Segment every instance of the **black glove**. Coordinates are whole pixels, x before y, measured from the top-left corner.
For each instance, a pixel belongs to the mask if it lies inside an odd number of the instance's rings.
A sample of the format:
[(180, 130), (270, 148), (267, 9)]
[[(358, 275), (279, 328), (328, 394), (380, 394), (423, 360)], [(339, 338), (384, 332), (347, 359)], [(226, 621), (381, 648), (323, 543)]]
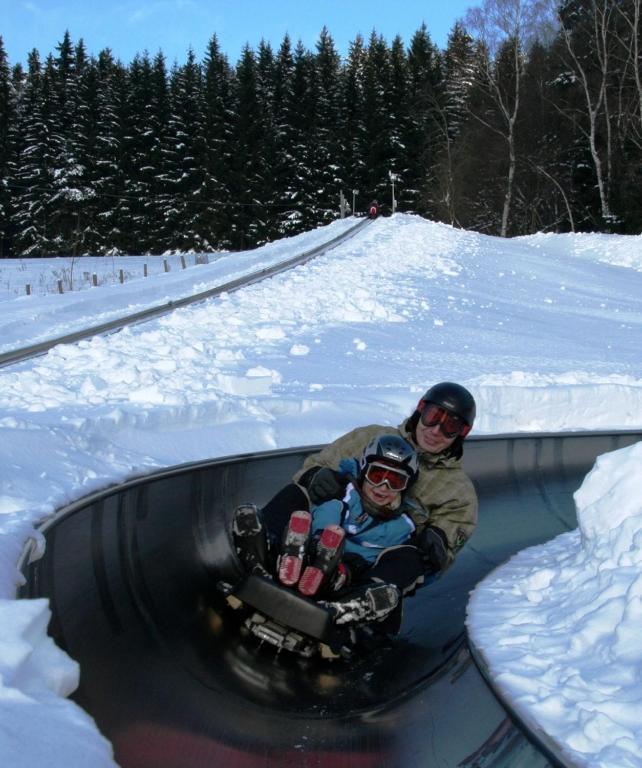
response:
[(428, 526), (417, 536), (417, 545), (422, 555), (424, 562), (432, 574), (443, 570), (448, 561), (448, 557), (447, 548), (448, 544), (446, 534), (440, 529), (434, 526)]
[(316, 472), (309, 482), (308, 487), (308, 493), (313, 504), (319, 504), (330, 499), (343, 497), (347, 485), (348, 479), (335, 470), (323, 467)]

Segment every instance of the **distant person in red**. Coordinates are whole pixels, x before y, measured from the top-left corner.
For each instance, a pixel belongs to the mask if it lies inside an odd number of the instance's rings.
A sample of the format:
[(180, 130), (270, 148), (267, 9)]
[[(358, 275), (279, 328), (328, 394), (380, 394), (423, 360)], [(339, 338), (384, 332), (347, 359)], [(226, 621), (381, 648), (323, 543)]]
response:
[(379, 211), (379, 205), (377, 200), (375, 198), (370, 204), (368, 208), (368, 217), (374, 220), (377, 216)]

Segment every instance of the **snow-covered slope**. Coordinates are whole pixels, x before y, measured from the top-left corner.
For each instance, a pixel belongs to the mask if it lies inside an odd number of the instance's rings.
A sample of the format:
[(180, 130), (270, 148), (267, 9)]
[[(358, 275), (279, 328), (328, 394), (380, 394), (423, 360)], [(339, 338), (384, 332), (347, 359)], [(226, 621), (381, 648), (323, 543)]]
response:
[[(363, 234), (304, 266), (245, 289), (113, 335), (55, 349), (41, 359), (0, 370), (0, 626), (29, 626), (33, 610), (41, 616), (28, 635), (31, 649), (43, 644), (46, 606), (15, 603), (16, 560), (35, 523), (64, 504), (98, 488), (156, 468), (202, 458), (328, 441), (359, 423), (396, 423), (408, 414), (425, 388), (436, 380), (453, 379), (468, 385), (478, 402), (477, 432), (589, 429), (642, 426), (642, 290), (642, 237), (550, 236), (504, 240), (458, 230), (410, 215), (376, 220)], [(17, 651), (25, 636), (17, 630), (0, 635), (0, 707), (12, 730), (0, 734), (0, 759), (9, 766), (38, 763), (50, 735), (80, 722), (73, 705), (50, 694), (63, 693), (73, 684), (73, 666), (58, 665), (61, 678), (52, 683), (42, 665), (32, 665), (30, 675), (15, 674), (25, 656)], [(145, 284), (93, 289), (72, 300), (66, 296), (25, 297), (0, 304), (3, 344), (34, 342), (37, 334), (111, 316), (126, 307), (140, 308), (150, 290), (153, 300), (185, 294), (185, 286), (175, 287), (171, 272)], [(232, 256), (187, 271), (199, 275), (193, 287), (229, 280), (240, 268)], [(109, 765), (109, 754), (99, 737), (89, 738), (87, 765)], [(272, 245), (247, 257), (255, 266), (268, 264)], [(71, 765), (64, 750), (49, 752), (48, 766)], [(302, 243), (283, 242), (280, 258), (288, 258)], [(317, 239), (336, 234), (339, 223), (309, 236)], [(566, 735), (584, 728), (583, 722), (566, 723)], [(639, 665), (628, 670), (632, 680), (639, 686)], [(641, 748), (631, 728), (623, 739)], [(621, 457), (639, 468), (639, 455)], [(610, 738), (597, 722), (596, 733)], [(208, 268), (216, 274), (200, 281)]]

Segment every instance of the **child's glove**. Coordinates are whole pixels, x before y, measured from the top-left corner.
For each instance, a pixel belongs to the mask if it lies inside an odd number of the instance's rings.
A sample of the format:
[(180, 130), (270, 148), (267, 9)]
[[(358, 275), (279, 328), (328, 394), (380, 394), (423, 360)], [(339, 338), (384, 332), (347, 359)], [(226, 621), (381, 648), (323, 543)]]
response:
[(308, 485), (308, 493), (313, 504), (317, 505), (330, 499), (339, 499), (343, 497), (348, 480), (338, 472), (329, 468), (322, 467), (313, 476)]

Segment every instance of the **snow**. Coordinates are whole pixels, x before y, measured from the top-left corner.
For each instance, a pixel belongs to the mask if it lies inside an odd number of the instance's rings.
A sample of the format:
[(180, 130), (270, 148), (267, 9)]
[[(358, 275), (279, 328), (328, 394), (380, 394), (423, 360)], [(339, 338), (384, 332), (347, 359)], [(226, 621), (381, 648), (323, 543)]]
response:
[(476, 589), (469, 604), (469, 632), (473, 642), (484, 649), (483, 654), (494, 673), (496, 684), (527, 723), (553, 736), (573, 765), (626, 767), (642, 765), (642, 534), (642, 442), (600, 457), (574, 497), (578, 513), (579, 528), (548, 543), (522, 551), (488, 577)]
[[(111, 748), (85, 713), (66, 697), (78, 682), (78, 667), (45, 635), (50, 612), (46, 601), (14, 600), (21, 577), (16, 565), (28, 539), (43, 543), (34, 526), (63, 506), (98, 489), (167, 466), (212, 457), (327, 442), (360, 423), (400, 423), (429, 384), (450, 378), (469, 386), (478, 401), (477, 433), (642, 428), (642, 237), (547, 234), (505, 241), (400, 214), (376, 221), (346, 243), (294, 270), (118, 333), (52, 349), (47, 355), (0, 370), (0, 761), (3, 765), (114, 766)], [(642, 450), (639, 444), (601, 457), (575, 497), (580, 529), (520, 553), (487, 577), (472, 594), (467, 623), (502, 691), (523, 717), (562, 744), (577, 765), (619, 767), (642, 764), (642, 664), (639, 638), (642, 627)], [(223, 283), (318, 245), (354, 223), (350, 219), (244, 254), (211, 254), (210, 263), (104, 286), (59, 294), (7, 295), (0, 301), (0, 352), (51, 338)], [(109, 274), (122, 262), (108, 258), (102, 261)], [(16, 264), (0, 262), (0, 285), (5, 285), (5, 269)], [(36, 260), (44, 272), (60, 260)], [(32, 260), (24, 260), (21, 273), (32, 274)]]

